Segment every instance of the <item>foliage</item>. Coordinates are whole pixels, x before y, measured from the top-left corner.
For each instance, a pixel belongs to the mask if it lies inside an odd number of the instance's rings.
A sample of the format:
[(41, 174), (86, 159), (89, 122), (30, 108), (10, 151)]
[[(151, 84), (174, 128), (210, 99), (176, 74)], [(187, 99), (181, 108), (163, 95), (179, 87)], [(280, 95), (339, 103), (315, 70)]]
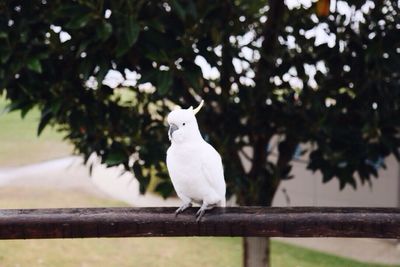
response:
[[(10, 110), (20, 110), (24, 115), (36, 105), (42, 110), (38, 130), (39, 134), (49, 122), (61, 125), (78, 151), (87, 157), (95, 151), (108, 166), (123, 164), (127, 170), (134, 171), (144, 192), (152, 176), (160, 177), (159, 191), (165, 195), (172, 192), (164, 162), (168, 142), (164, 118), (174, 103), (186, 107), (205, 99), (206, 105), (198, 117), (203, 133), (222, 155), (230, 194), (235, 194), (241, 204), (269, 205), (281, 179), (289, 179), (293, 154), (300, 144), (309, 160), (308, 169), (321, 171), (325, 182), (336, 177), (343, 188), (346, 184), (356, 186), (356, 176), (363, 182), (378, 174), (372, 163), (393, 153), (399, 159), (399, 115), (400, 95), (399, 6), (398, 1), (337, 1), (331, 12), (319, 12), (315, 4), (288, 7), (283, 1), (236, 1), (174, 0), (162, 1), (84, 0), (63, 2), (45, 1), (1, 1), (0, 6), (0, 87), (11, 101)], [(104, 78), (111, 69), (120, 72), (126, 78), (132, 75), (137, 78), (118, 86), (126, 86), (129, 93), (128, 100)], [(210, 76), (197, 65), (203, 60), (218, 73)], [(251, 161), (250, 171), (243, 167), (244, 157)]]

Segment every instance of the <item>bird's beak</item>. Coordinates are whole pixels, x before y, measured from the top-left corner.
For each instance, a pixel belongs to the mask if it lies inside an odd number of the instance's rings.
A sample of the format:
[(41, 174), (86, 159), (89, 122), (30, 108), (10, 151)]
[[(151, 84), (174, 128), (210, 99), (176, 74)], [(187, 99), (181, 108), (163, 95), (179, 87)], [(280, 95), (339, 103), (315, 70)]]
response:
[(173, 132), (179, 129), (175, 124), (170, 124), (170, 127), (168, 133), (170, 141), (172, 138), (172, 136)]

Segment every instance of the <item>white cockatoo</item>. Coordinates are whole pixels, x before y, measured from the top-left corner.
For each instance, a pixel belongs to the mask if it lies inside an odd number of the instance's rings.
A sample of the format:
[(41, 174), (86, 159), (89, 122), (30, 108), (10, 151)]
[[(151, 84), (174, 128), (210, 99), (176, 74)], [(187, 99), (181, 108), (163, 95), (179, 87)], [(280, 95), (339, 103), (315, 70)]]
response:
[(171, 144), (167, 152), (167, 166), (173, 185), (178, 196), (183, 201), (183, 205), (176, 210), (176, 215), (191, 207), (193, 203), (200, 204), (201, 206), (196, 215), (198, 221), (203, 216), (206, 210), (218, 206), (225, 206), (225, 199), (226, 187), (224, 177), (222, 161), (218, 152), (202, 138), (199, 129), (195, 115), (202, 108), (203, 100), (195, 110), (191, 107), (187, 109), (174, 109), (168, 116), (167, 120), (169, 125), (169, 129), (168, 133)]

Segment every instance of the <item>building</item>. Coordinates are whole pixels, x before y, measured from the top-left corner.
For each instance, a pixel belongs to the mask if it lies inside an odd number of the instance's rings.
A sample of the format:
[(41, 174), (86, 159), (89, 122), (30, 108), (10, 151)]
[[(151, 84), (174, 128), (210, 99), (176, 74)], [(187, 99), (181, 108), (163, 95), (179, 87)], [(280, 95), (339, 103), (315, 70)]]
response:
[(292, 172), (296, 178), (290, 180), (282, 181), (273, 202), (273, 206), (353, 206), (358, 207), (362, 206), (367, 207), (400, 207), (400, 164), (393, 155), (385, 159), (386, 169), (380, 168), (378, 172), (378, 178), (371, 177), (372, 186), (367, 183), (362, 185), (358, 178), (356, 191), (352, 186), (348, 185), (341, 191), (339, 189), (339, 182), (335, 178), (326, 183), (322, 183), (322, 175), (318, 172), (314, 173), (306, 169), (306, 164), (302, 162), (294, 162)]

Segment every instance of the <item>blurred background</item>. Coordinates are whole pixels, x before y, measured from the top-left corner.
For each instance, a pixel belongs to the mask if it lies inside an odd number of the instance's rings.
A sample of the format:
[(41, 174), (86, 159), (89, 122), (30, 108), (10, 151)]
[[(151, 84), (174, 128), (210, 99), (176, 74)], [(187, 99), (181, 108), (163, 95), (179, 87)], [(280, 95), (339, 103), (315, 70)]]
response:
[[(90, 176), (88, 166), (84, 165), (81, 157), (72, 155), (73, 148), (71, 144), (63, 140), (62, 135), (52, 128), (47, 128), (39, 138), (36, 133), (40, 116), (37, 110), (33, 110), (23, 121), (17, 112), (0, 115), (1, 134), (0, 143), (0, 208), (51, 208), (72, 207), (179, 206), (180, 200), (172, 198), (165, 200), (155, 194), (139, 195), (138, 183), (132, 174), (122, 174), (122, 169), (118, 167), (107, 168), (94, 159), (95, 165)], [(145, 238), (58, 240), (34, 240), (0, 241), (0, 266), (242, 266), (242, 240), (238, 238), (209, 238)], [(297, 238), (292, 239), (276, 238), (272, 243), (271, 259), (273, 266), (400, 266), (400, 250), (395, 240), (327, 238)], [(398, 164), (394, 159), (386, 170), (380, 169), (379, 174), (386, 178), (375, 181), (373, 187), (366, 186), (356, 191), (352, 189), (340, 191), (335, 181), (322, 185), (321, 176), (307, 171), (303, 162), (295, 163), (295, 169), (300, 178), (282, 184), (274, 200), (274, 206), (362, 206), (397, 207), (398, 195)], [(3, 110), (7, 103), (3, 97), (0, 105)]]
[[(165, 117), (175, 104), (186, 108), (205, 99), (205, 107), (197, 117), (202, 135), (222, 154), (228, 189), (229, 205), (293, 206), (400, 207), (400, 73), (400, 1), (295, 1), (222, 1), (215, 3), (193, 1), (92, 1), (50, 2), (44, 1), (29, 2), (0, 0), (0, 208), (120, 207), (180, 206), (166, 172), (165, 153), (169, 145)], [(0, 266), (244, 266), (242, 238), (208, 238), (145, 238), (0, 241)], [(275, 238), (271, 240), (270, 266), (400, 266), (400, 249), (396, 240), (326, 238)]]

